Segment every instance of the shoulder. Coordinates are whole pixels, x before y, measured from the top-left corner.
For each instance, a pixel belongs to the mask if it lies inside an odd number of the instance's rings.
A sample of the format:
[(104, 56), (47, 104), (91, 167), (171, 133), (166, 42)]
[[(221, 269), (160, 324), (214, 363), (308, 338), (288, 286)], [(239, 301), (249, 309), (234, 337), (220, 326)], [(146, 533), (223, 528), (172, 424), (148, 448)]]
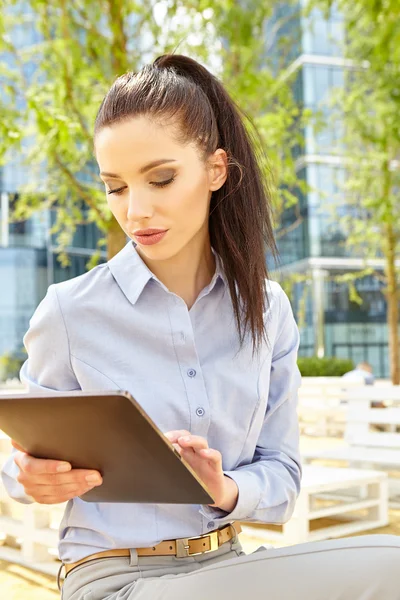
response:
[(76, 277), (50, 286), (48, 293), (53, 293), (54, 300), (56, 300), (62, 313), (71, 313), (76, 314), (76, 310), (80, 313), (85, 312), (85, 309), (91, 309), (95, 306), (110, 302), (115, 302), (112, 292), (113, 288), (116, 284), (109, 268), (108, 263), (104, 263), (95, 267), (89, 271)]
[(89, 297), (101, 297), (101, 291), (103, 287), (105, 288), (111, 276), (106, 262), (95, 267), (86, 273), (59, 283), (52, 283), (47, 289), (46, 294), (37, 307), (30, 320), (31, 327), (35, 325), (42, 325), (43, 321), (54, 325), (64, 313), (64, 308), (73, 307), (80, 307), (85, 304), (85, 300)]
[(51, 286), (54, 290), (57, 296), (64, 298), (65, 297), (75, 297), (82, 294), (89, 293), (97, 287), (100, 287), (109, 281), (112, 277), (108, 267), (108, 263), (104, 263), (95, 267), (89, 271), (83, 274), (68, 280), (54, 284)]
[(270, 315), (276, 318), (287, 316), (288, 313), (292, 312), (291, 303), (286, 293), (280, 284), (276, 281), (269, 279), (265, 279), (265, 286), (266, 297), (265, 314), (266, 316)]
[(356, 370), (352, 370), (347, 372), (342, 375), (342, 378), (349, 378), (353, 376), (355, 373), (357, 376), (357, 372)]
[(83, 274), (68, 280), (50, 285), (47, 290), (46, 294), (37, 307), (30, 321), (30, 324), (34, 323), (45, 318), (47, 322), (58, 319), (71, 310), (84, 307), (89, 301), (103, 297), (103, 293), (109, 286), (112, 278), (107, 263), (98, 266)]
[(269, 335), (270, 332), (274, 348), (274, 355), (287, 349), (298, 350), (300, 342), (300, 334), (290, 300), (286, 292), (278, 282), (270, 280), (266, 280), (267, 300), (266, 304), (267, 306), (265, 313), (265, 324)]

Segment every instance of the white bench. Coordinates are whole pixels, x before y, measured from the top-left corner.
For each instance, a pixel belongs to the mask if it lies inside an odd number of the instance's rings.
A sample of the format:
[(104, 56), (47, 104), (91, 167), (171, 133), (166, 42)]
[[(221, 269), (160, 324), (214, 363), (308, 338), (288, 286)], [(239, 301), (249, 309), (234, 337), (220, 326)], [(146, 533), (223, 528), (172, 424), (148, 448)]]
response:
[(61, 564), (58, 558), (58, 530), (64, 508), (64, 505), (47, 506), (36, 504), (14, 506), (18, 504), (7, 496), (3, 486), (1, 486), (0, 499), (0, 534), (2, 541), (0, 548), (0, 559), (25, 566), (34, 570), (55, 576)]
[(278, 545), (290, 545), (306, 542), (316, 541), (344, 536), (388, 525), (388, 489), (387, 474), (379, 471), (358, 470), (304, 465), (301, 491), (292, 517), (289, 522), (280, 526), (242, 523), (243, 531), (248, 535), (264, 541), (278, 543)]
[[(51, 575), (56, 575), (61, 564), (58, 558), (58, 529), (66, 504), (52, 505), (31, 504), (25, 505), (12, 500), (8, 495), (0, 478), (0, 559), (15, 563)], [(4, 433), (0, 431), (0, 464), (1, 466), (11, 453), (12, 448), (10, 440)]]
[[(349, 467), (369, 468), (380, 469), (386, 472), (391, 472), (389, 479), (389, 487), (390, 505), (396, 508), (400, 506), (400, 433), (396, 432), (400, 429), (400, 390), (388, 389), (378, 396), (376, 392), (366, 388), (362, 394), (355, 390), (351, 391), (348, 402), (347, 420), (345, 434), (346, 446), (333, 449), (303, 451), (302, 455), (305, 462), (310, 462), (314, 460), (327, 460), (344, 461)], [(371, 402), (380, 399), (388, 405), (392, 404), (387, 408), (370, 408)], [(377, 430), (378, 426), (382, 430)]]
[[(387, 406), (400, 406), (400, 387), (386, 382), (381, 382), (377, 385), (367, 386), (355, 381), (350, 381), (336, 377), (329, 378), (307, 377), (302, 379), (302, 384), (299, 390), (298, 412), (300, 429), (302, 434), (326, 437), (335, 436), (343, 436), (348, 422), (347, 413), (351, 405), (360, 408), (372, 408), (376, 402), (382, 402)], [(396, 431), (396, 424), (391, 424), (391, 431)]]
[(338, 436), (342, 437), (345, 430), (347, 405), (342, 403), (348, 391), (352, 389), (364, 389), (364, 385), (357, 381), (346, 381), (339, 377), (303, 377), (302, 382), (298, 394), (299, 399), (298, 404), (298, 412), (300, 431), (301, 434), (326, 437), (334, 436)]

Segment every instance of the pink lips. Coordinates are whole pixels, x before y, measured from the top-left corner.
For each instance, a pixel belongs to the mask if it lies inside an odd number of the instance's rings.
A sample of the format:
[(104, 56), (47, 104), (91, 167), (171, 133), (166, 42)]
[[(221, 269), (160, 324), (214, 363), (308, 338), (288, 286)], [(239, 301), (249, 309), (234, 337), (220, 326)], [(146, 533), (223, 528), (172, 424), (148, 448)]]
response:
[(161, 241), (165, 236), (168, 230), (163, 230), (150, 228), (143, 230), (137, 230), (134, 235), (138, 242), (142, 245), (153, 245)]

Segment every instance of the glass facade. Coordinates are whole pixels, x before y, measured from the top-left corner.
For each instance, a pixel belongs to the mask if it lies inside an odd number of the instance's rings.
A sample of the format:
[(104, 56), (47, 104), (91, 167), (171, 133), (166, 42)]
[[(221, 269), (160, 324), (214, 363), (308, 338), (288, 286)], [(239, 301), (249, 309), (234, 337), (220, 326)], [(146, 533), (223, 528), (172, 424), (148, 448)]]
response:
[[(72, 245), (66, 249), (70, 259), (70, 265), (63, 268), (57, 258), (56, 247), (52, 243), (49, 227), (54, 220), (53, 211), (46, 211), (38, 213), (28, 220), (5, 225), (4, 196), (3, 197), (3, 211), (0, 211), (0, 230), (2, 234), (0, 241), (0, 356), (8, 353), (22, 358), (22, 339), (29, 326), (29, 320), (40, 301), (45, 295), (49, 285), (77, 276), (87, 271), (87, 263), (95, 250), (97, 242), (101, 237), (101, 233), (94, 224), (78, 226)], [(103, 251), (99, 262), (105, 262), (105, 255)]]
[(1, 284), (0, 303), (0, 355), (11, 353), (22, 357), (22, 338), (28, 327), (29, 320), (38, 304), (45, 294), (47, 287), (47, 258), (45, 249), (30, 248), (26, 247), (16, 247), (0, 248), (0, 280)]
[[(66, 249), (71, 259), (71, 265), (63, 269), (57, 259), (55, 245), (49, 230), (54, 221), (54, 210), (38, 211), (30, 219), (13, 223), (9, 221), (15, 199), (22, 186), (29, 182), (30, 171), (29, 166), (23, 163), (22, 155), (12, 150), (6, 158), (6, 164), (0, 168), (0, 352), (0, 356), (7, 354), (22, 359), (24, 358), (23, 337), (29, 326), (29, 320), (51, 283), (65, 280), (81, 274), (87, 270), (86, 265), (101, 236), (100, 231), (92, 224), (88, 226), (78, 226), (71, 248)], [(39, 42), (39, 37), (32, 21), (27, 18), (24, 24), (8, 32), (12, 40), (19, 48)], [(13, 56), (4, 52), (0, 57), (1, 61), (10, 69), (16, 68)], [(10, 6), (7, 10), (21, 12), (23, 5), (28, 18), (29, 6), (19, 2), (18, 6)], [(34, 63), (26, 67), (25, 76), (30, 77), (34, 70)], [(24, 111), (23, 98), (18, 98), (17, 106)], [(30, 145), (34, 143), (34, 138), (24, 142)], [(104, 262), (105, 258), (103, 251), (100, 262)], [(4, 94), (2, 85), (0, 85), (0, 93)], [(5, 83), (2, 76), (0, 83)]]
[[(343, 25), (343, 17), (334, 5), (331, 8), (329, 20), (325, 18), (321, 11), (313, 9), (308, 16), (301, 16), (301, 33), (302, 43), (301, 52), (305, 54), (324, 56), (336, 58), (342, 56), (342, 50), (345, 39), (345, 33)], [(301, 0), (298, 5), (299, 9), (307, 6), (307, 0)]]
[[(362, 300), (362, 305), (350, 301), (347, 284), (336, 282), (333, 277), (362, 269), (358, 254), (346, 244), (346, 234), (340, 223), (339, 217), (348, 213), (342, 189), (345, 175), (340, 158), (340, 142), (342, 135), (342, 124), (330, 118), (330, 102), (336, 90), (343, 86), (345, 64), (342, 48), (346, 38), (341, 15), (333, 8), (329, 19), (315, 9), (307, 17), (293, 18), (295, 7), (282, 4), (274, 20), (288, 18), (281, 37), (286, 43), (291, 40), (290, 62), (286, 65), (294, 70), (293, 94), (300, 105), (311, 109), (314, 115), (320, 114), (327, 125), (323, 127), (315, 127), (315, 120), (303, 128), (304, 144), (295, 151), (298, 176), (307, 183), (307, 193), (299, 195), (299, 209), (292, 208), (284, 212), (281, 229), (277, 232), (282, 279), (296, 273), (306, 277), (306, 281), (294, 284), (291, 300), (301, 326), (300, 356), (334, 356), (352, 359), (356, 363), (365, 359), (372, 364), (376, 377), (389, 377), (388, 342), (386, 319), (386, 301), (382, 290), (383, 284), (379, 277), (371, 275), (355, 281), (355, 287)], [(296, 6), (298, 15), (305, 0)], [(279, 43), (273, 47), (273, 52), (278, 52)], [(299, 225), (292, 227), (297, 220)]]

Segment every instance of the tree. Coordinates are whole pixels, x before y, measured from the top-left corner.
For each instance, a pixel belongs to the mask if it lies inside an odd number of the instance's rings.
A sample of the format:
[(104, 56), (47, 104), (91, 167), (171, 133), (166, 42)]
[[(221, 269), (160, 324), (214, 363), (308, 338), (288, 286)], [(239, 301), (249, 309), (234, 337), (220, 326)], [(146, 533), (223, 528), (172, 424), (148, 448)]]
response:
[[(89, 1), (69, 2), (59, 0), (49, 3), (38, 0), (31, 0), (23, 5), (15, 1), (2, 3), (1, 38), (1, 50), (6, 53), (13, 68), (2, 74), (7, 81), (9, 97), (3, 102), (2, 113), (3, 146), (1, 150), (5, 161), (12, 140), (22, 150), (21, 140), (35, 138), (25, 157), (31, 168), (31, 184), (25, 188), (16, 205), (15, 218), (27, 218), (34, 210), (55, 206), (57, 217), (54, 232), (58, 232), (58, 241), (62, 259), (67, 262), (65, 247), (70, 243), (77, 224), (95, 222), (106, 234), (109, 257), (124, 244), (125, 236), (108, 210), (94, 166), (92, 147), (92, 128), (96, 111), (111, 82), (115, 75), (136, 67), (143, 52), (143, 34), (152, 18), (150, 9), (131, 0), (105, 0), (95, 3)], [(36, 31), (35, 42), (28, 46), (19, 47), (8, 34), (9, 30)], [(21, 107), (16, 119), (9, 119), (10, 105), (10, 99)]]
[[(297, 205), (293, 191), (298, 183), (290, 148), (296, 143), (301, 115), (292, 99), (288, 82), (282, 72), (275, 76), (269, 62), (263, 36), (265, 20), (272, 14), (273, 4), (257, 0), (241, 3), (234, 0), (215, 2), (212, 9), (202, 0), (187, 2), (174, 1), (150, 4), (126, 0), (100, 0), (96, 3), (86, 0), (55, 0), (49, 4), (41, 0), (29, 0), (22, 13), (17, 1), (1, 0), (0, 51), (8, 57), (8, 63), (3, 61), (0, 72), (6, 92), (0, 104), (2, 141), (0, 145), (0, 157), (6, 160), (12, 147), (21, 152), (25, 146), (21, 141), (32, 140), (25, 160), (29, 163), (31, 183), (20, 191), (13, 219), (24, 219), (40, 208), (55, 208), (57, 217), (54, 227), (62, 262), (68, 264), (67, 249), (78, 224), (95, 222), (104, 232), (109, 259), (125, 244), (125, 236), (108, 210), (92, 153), (92, 127), (97, 109), (115, 77), (129, 70), (134, 70), (163, 52), (174, 51), (186, 53), (208, 65), (220, 75), (237, 101), (255, 120), (261, 132), (260, 146), (266, 147), (271, 158), (275, 175), (275, 186), (276, 216), (287, 204)], [(17, 47), (8, 32), (15, 28), (37, 28), (41, 38), (27, 47)], [(266, 178), (271, 176), (271, 162), (264, 162)], [(276, 36), (279, 29), (279, 21), (272, 32)]]
[[(335, 4), (343, 15), (346, 29), (346, 39), (345, 56), (351, 60), (351, 66), (346, 70), (344, 88), (337, 94), (334, 102), (337, 116), (344, 124), (344, 134), (337, 152), (344, 157), (346, 206), (337, 206), (336, 214), (343, 229), (347, 234), (346, 244), (367, 260), (382, 257), (384, 262), (383, 273), (370, 268), (373, 273), (385, 283), (383, 291), (387, 301), (387, 319), (389, 335), (391, 381), (398, 386), (400, 378), (399, 331), (398, 333), (400, 272), (396, 262), (400, 249), (400, 18), (400, 4), (395, 0), (372, 2), (368, 0), (355, 0), (350, 3), (343, 0), (338, 0)], [(319, 7), (328, 15), (333, 3), (331, 0), (312, 0), (310, 7)]]
[[(267, 181), (269, 181), (272, 194), (277, 239), (288, 233), (288, 228), (279, 228), (283, 210), (293, 207), (295, 217), (289, 229), (297, 228), (302, 221), (298, 205), (298, 190), (305, 191), (305, 182), (298, 178), (295, 167), (294, 148), (303, 144), (302, 129), (311, 115), (309, 110), (298, 106), (293, 96), (292, 84), (295, 74), (290, 72), (287, 51), (291, 46), (286, 38), (282, 38), (283, 29), (300, 15), (295, 2), (286, 2), (288, 9), (283, 17), (276, 17), (276, 9), (281, 3), (275, 0), (274, 2), (226, 0), (213, 3), (213, 8), (207, 10), (207, 3), (202, 0), (193, 1), (189, 3), (202, 17), (205, 31), (213, 29), (215, 40), (220, 40), (218, 73), (233, 98), (253, 123), (256, 129), (250, 128)], [(280, 56), (279, 65), (276, 59)]]

